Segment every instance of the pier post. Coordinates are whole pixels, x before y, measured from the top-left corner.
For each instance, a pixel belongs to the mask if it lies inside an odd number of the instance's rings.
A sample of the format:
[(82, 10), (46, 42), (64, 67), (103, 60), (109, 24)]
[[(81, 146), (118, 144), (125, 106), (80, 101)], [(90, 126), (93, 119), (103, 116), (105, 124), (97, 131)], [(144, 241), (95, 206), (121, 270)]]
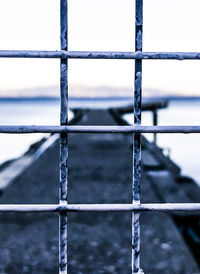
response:
[[(158, 122), (158, 116), (157, 109), (155, 109), (152, 111), (153, 117), (153, 126), (157, 126)], [(154, 138), (153, 141), (155, 145), (157, 142), (157, 133), (154, 133)]]

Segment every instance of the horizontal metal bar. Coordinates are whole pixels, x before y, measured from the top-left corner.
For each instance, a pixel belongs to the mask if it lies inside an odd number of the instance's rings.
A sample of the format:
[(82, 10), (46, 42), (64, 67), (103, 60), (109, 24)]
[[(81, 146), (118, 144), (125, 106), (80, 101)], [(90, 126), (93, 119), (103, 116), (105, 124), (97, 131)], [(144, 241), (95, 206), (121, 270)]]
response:
[(60, 58), (64, 59), (68, 58), (83, 59), (163, 59), (180, 60), (184, 60), (188, 59), (189, 60), (200, 59), (200, 52), (139, 52), (141, 51), (133, 52), (120, 52), (102, 51), (96, 52), (98, 51), (67, 51), (63, 50), (55, 51), (38, 51), (18, 50), (0, 50), (0, 58)]
[(182, 133), (186, 134), (191, 133), (200, 133), (200, 126), (145, 126), (136, 125), (132, 126), (0, 126), (0, 133), (13, 133), (17, 134), (36, 133)]
[(30, 212), (59, 212), (63, 211), (70, 212), (118, 212), (141, 211), (157, 211), (161, 212), (178, 211), (190, 211), (188, 212), (196, 211), (200, 211), (200, 203), (176, 203), (154, 204), (141, 204), (137, 203), (133, 204), (68, 204), (64, 202), (61, 204), (27, 204), (4, 204), (0, 205), (0, 213), (9, 212), (29, 213)]

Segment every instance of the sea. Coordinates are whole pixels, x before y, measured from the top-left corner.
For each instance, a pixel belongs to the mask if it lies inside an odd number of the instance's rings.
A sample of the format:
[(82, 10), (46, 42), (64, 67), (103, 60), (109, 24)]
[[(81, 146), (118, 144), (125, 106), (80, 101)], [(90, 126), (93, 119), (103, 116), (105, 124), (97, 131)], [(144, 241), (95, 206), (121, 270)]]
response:
[[(0, 100), (0, 125), (59, 125), (60, 117), (60, 100), (56, 98), (18, 99), (12, 98), (4, 98)], [(199, 134), (157, 134), (157, 145), (162, 148), (164, 153), (172, 159), (177, 165), (181, 167), (183, 175), (192, 177), (200, 185), (200, 138)], [(168, 108), (162, 109), (158, 111), (158, 125), (200, 125), (200, 99), (170, 99)], [(48, 134), (0, 134), (0, 164), (6, 161), (20, 156), (27, 151), (31, 144), (39, 140), (43, 137), (48, 137)], [(69, 102), (69, 108), (104, 108), (125, 106), (133, 103), (132, 98), (116, 98), (104, 99), (106, 98), (97, 99), (83, 98), (85, 99), (72, 98)], [(152, 114), (150, 111), (142, 112), (142, 125), (152, 125)], [(127, 114), (123, 117), (131, 124), (133, 124), (133, 114)], [(153, 134), (144, 134), (149, 141), (153, 140)], [(74, 116), (71, 110), (68, 111), (69, 121)]]
[[(0, 100), (0, 125), (59, 125), (59, 100), (45, 99), (24, 99), (4, 98)], [(44, 137), (48, 137), (50, 134), (43, 134), (39, 133), (35, 134), (6, 134), (2, 133), (4, 134), (0, 134), (0, 164), (8, 160), (16, 158), (20, 156), (24, 153), (29, 149), (30, 145), (38, 141)]]
[[(56, 98), (0, 98), (0, 125), (60, 125), (60, 100)], [(36, 134), (0, 134), (0, 164), (8, 160), (16, 158), (22, 155), (29, 149), (30, 145), (38, 141), (44, 137), (48, 137), (50, 134), (42, 134), (38, 133)], [(70, 98), (69, 102), (68, 119), (71, 120), (73, 116), (73, 112), (69, 108), (105, 108), (126, 105), (131, 101), (130, 98), (114, 99), (113, 98), (109, 100), (103, 98), (96, 100), (88, 98), (78, 99), (80, 98)]]

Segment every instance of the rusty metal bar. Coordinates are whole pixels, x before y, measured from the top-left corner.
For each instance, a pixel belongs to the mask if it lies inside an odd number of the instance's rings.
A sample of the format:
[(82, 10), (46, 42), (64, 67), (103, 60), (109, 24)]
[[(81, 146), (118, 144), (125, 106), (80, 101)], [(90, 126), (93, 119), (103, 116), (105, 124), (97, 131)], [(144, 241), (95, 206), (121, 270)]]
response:
[[(134, 133), (134, 140), (133, 153), (134, 157), (133, 176), (133, 198), (132, 203), (140, 203), (140, 193), (141, 171), (141, 137), (140, 133)], [(132, 273), (138, 273), (140, 270), (140, 219), (139, 221), (140, 216), (139, 212), (133, 212), (132, 217)], [(141, 125), (141, 108), (142, 86), (142, 59), (135, 59), (135, 77), (134, 100), (134, 125), (137, 126)], [(142, 51), (142, 42), (143, 20), (143, 0), (136, 0), (136, 4), (135, 9), (136, 9), (135, 16), (135, 51)]]
[[(68, 157), (68, 136), (67, 132), (61, 132), (60, 137), (60, 186), (59, 191), (60, 203), (60, 207), (63, 203), (67, 203), (68, 173), (67, 159)], [(68, 59), (61, 59), (60, 64), (60, 91), (61, 101), (60, 118), (60, 122), (61, 126), (67, 125), (68, 121)], [(59, 217), (59, 274), (67, 274), (67, 211), (61, 211)], [(60, 33), (61, 49), (67, 51), (68, 47), (68, 0), (60, 0)]]
[(171, 203), (155, 204), (157, 203), (149, 204), (137, 204), (139, 203), (131, 204), (67, 204), (65, 201), (62, 205), (58, 204), (0, 204), (0, 213), (5, 213), (14, 212), (18, 213), (43, 212), (97, 212), (137, 212), (147, 212), (145, 211), (154, 212), (172, 212), (176, 211), (183, 212), (200, 212), (200, 203)]
[(131, 133), (159, 133), (166, 134), (170, 133), (177, 134), (189, 134), (200, 133), (200, 126), (143, 126), (139, 125), (129, 126), (70, 126), (66, 126), (61, 126), (0, 126), (0, 133), (18, 134), (41, 133), (100, 133), (98, 134), (107, 133), (111, 133), (115, 134), (120, 133), (124, 134)]
[(0, 58), (58, 58), (65, 59), (69, 58), (80, 59), (153, 59), (158, 60), (156, 59), (171, 60), (191, 60), (200, 59), (200, 52), (143, 52), (139, 51), (135, 52), (123, 52), (101, 51), (98, 52), (94, 51), (69, 51), (65, 50), (55, 51), (39, 51), (19, 50), (0, 50)]

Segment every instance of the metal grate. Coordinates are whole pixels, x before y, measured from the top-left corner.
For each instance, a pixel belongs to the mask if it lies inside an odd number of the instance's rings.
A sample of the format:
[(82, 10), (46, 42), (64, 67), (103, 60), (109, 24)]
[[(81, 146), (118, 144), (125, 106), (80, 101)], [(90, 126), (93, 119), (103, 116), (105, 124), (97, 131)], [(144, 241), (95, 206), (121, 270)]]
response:
[[(61, 60), (60, 65), (60, 72), (61, 80), (60, 89), (61, 103), (60, 126), (0, 126), (0, 133), (60, 133), (60, 200), (59, 204), (40, 205), (0, 205), (0, 212), (59, 212), (60, 216), (60, 237), (59, 248), (60, 254), (59, 263), (59, 272), (63, 274), (67, 274), (67, 212), (94, 212), (128, 211), (132, 212), (132, 273), (140, 273), (140, 225), (139, 218), (140, 212), (147, 211), (200, 211), (200, 203), (183, 203), (179, 204), (175, 203), (155, 204), (140, 204), (140, 197), (141, 167), (141, 133), (200, 133), (200, 126), (141, 126), (141, 119), (142, 59), (174, 59), (178, 60), (191, 59), (200, 59), (200, 52), (142, 52), (142, 36), (143, 14), (143, 0), (136, 0), (136, 14), (135, 27), (136, 31), (135, 42), (135, 52), (86, 52), (68, 51), (68, 0), (60, 0), (61, 42), (61, 51), (0, 51), (0, 58), (58, 58)], [(68, 153), (68, 133), (134, 133), (134, 147), (133, 151), (134, 157), (133, 171), (134, 176), (133, 181), (133, 192), (132, 194), (133, 200), (132, 204), (67, 204), (67, 193), (68, 171), (67, 163)], [(68, 92), (68, 58), (107, 59), (135, 59), (135, 82), (134, 105), (134, 126), (67, 126)]]

